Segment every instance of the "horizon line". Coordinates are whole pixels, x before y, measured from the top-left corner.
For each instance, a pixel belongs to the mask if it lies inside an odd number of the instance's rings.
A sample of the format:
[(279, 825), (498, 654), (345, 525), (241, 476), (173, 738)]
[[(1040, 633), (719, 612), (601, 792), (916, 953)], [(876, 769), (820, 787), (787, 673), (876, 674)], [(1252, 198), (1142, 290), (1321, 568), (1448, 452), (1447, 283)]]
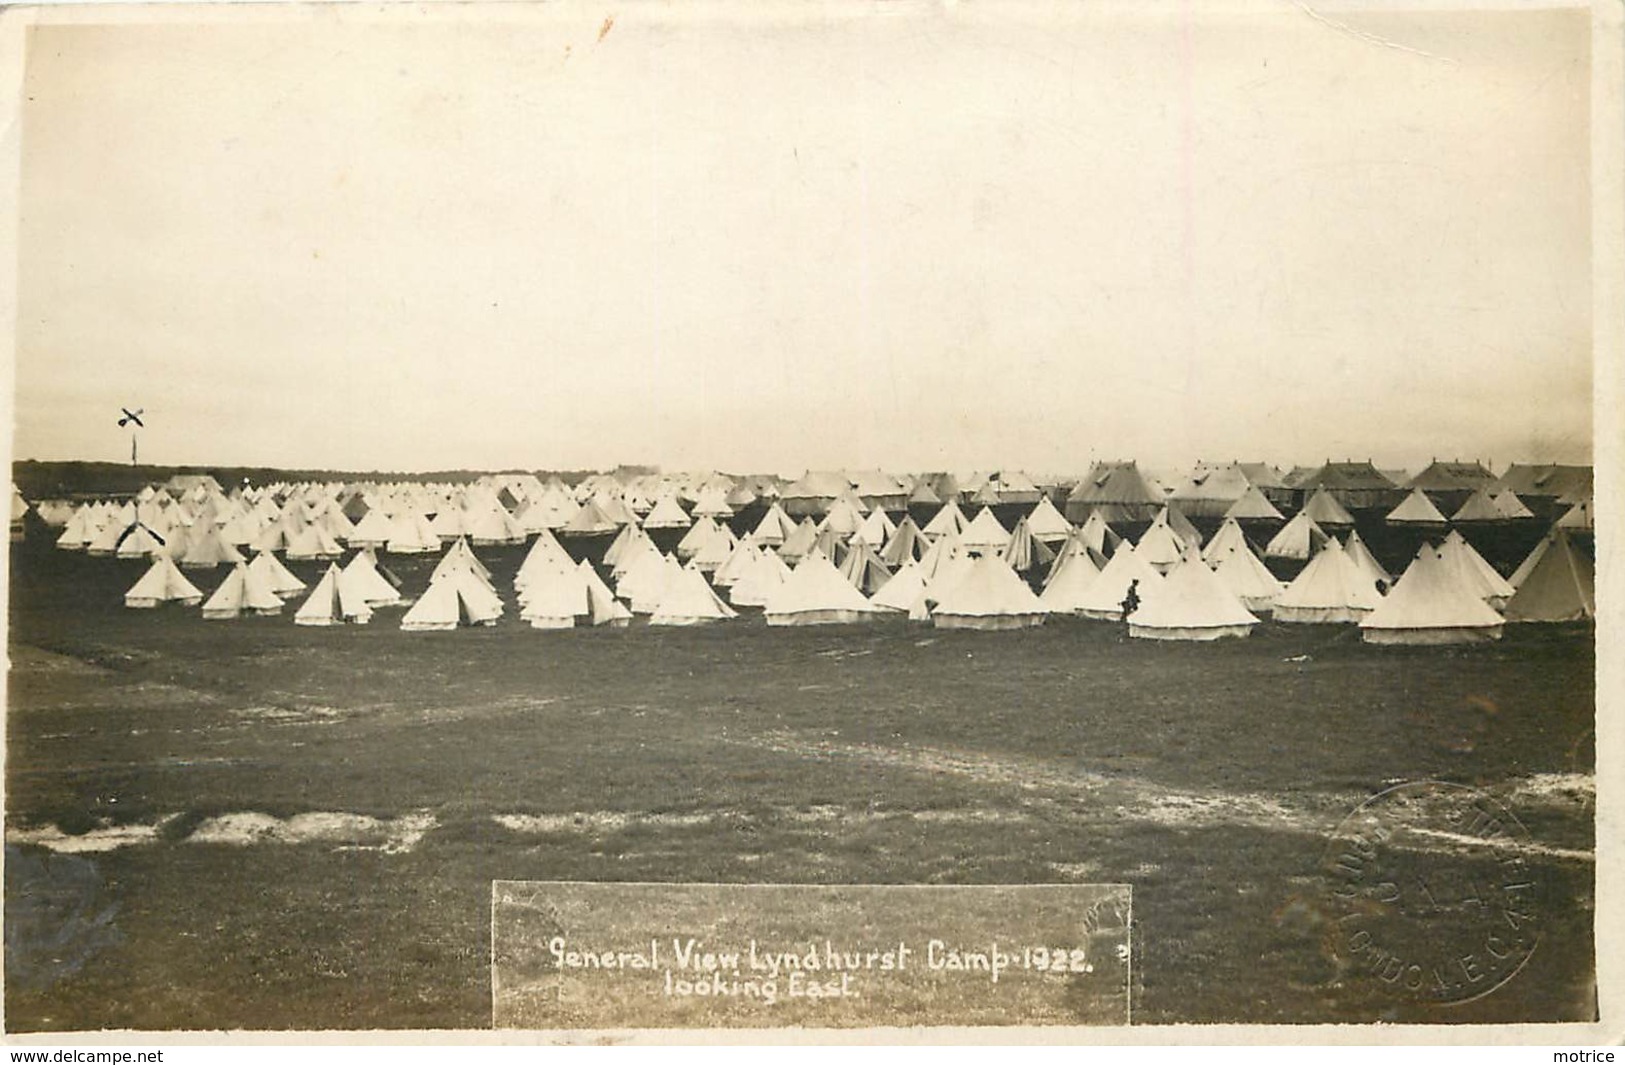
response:
[(81, 464), (125, 469), (211, 472), (216, 469), (333, 474), (352, 480), (398, 476), (429, 477), (440, 474), (608, 474), (620, 470), (639, 470), (659, 476), (707, 473), (743, 477), (772, 476), (791, 481), (812, 473), (878, 472), (911, 474), (1015, 472), (1081, 478), (1099, 464), (1132, 464), (1154, 472), (1183, 471), (1260, 463), (1286, 473), (1299, 468), (1318, 469), (1327, 464), (1367, 463), (1379, 470), (1391, 469), (1417, 473), (1436, 463), (1477, 464), (1499, 477), (1513, 466), (1560, 466), (1594, 468), (1594, 461), (1514, 459), (1498, 465), (1489, 457), (1431, 456), (1425, 461), (1411, 460), (1400, 467), (1368, 457), (1327, 457), (1315, 463), (1283, 463), (1269, 459), (1186, 460), (1176, 463), (1147, 462), (1129, 454), (1093, 455), (1080, 467), (1068, 471), (1025, 465), (890, 466), (886, 465), (810, 465), (798, 467), (800, 473), (787, 473), (780, 469), (668, 466), (651, 462), (622, 461), (606, 465), (472, 465), (409, 469), (363, 469), (347, 467), (239, 462), (148, 462), (132, 464), (110, 459), (12, 457), (13, 466), (27, 462), (44, 465)]

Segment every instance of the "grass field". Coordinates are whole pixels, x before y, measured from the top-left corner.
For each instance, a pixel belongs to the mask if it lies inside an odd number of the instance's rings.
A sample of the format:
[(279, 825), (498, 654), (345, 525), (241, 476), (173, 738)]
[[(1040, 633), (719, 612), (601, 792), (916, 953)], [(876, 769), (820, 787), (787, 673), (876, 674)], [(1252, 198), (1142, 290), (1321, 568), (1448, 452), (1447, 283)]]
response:
[[(1351, 627), (1261, 625), (1250, 639), (1207, 646), (1131, 641), (1119, 625), (1055, 619), (1041, 629), (1010, 633), (942, 632), (905, 623), (784, 630), (751, 618), (711, 628), (532, 631), (515, 619), (510, 583), (521, 549), (481, 549), (510, 605), (495, 629), (407, 635), (389, 610), (365, 628), (305, 629), (283, 617), (205, 623), (195, 609), (124, 610), (120, 599), (143, 565), (55, 552), (37, 542), (13, 546), (7, 767), (6, 1020), (7, 1029), (480, 1027), (489, 1023), (490, 881), (500, 879), (943, 884), (1121, 881), (1134, 885), (1135, 1022), (1575, 1021), (1593, 1018), (1593, 637), (1588, 626), (1509, 626), (1502, 642), (1467, 648), (1369, 648)], [(1541, 943), (1527, 969), (1493, 995), (1451, 1009), (1406, 1002), (1341, 966), (1326, 949), (1319, 866), (1333, 827), (1362, 800), (1392, 782), (1432, 778), (1483, 787), (1516, 812), (1542, 848), (1528, 857), (1543, 883)], [(430, 560), (389, 560), (413, 592), (422, 587)], [(291, 564), (309, 582), (319, 567)], [(225, 570), (198, 579), (209, 592)]]

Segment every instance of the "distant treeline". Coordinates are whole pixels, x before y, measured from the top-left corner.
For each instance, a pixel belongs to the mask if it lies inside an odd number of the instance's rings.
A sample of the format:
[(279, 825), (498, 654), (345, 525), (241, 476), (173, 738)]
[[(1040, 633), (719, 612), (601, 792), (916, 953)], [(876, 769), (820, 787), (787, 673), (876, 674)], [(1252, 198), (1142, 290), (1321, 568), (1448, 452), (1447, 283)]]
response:
[[(544, 480), (555, 475), (571, 486), (597, 471), (585, 470), (554, 471), (542, 470), (449, 470), (422, 472), (286, 469), (265, 467), (129, 465), (109, 462), (21, 460), (13, 463), (13, 480), (26, 499), (122, 496), (133, 495), (145, 485), (164, 482), (177, 475), (212, 475), (226, 491), (246, 481), (258, 487), (282, 481), (294, 482), (313, 481), (365, 481), (466, 482), (493, 473), (533, 473)], [(659, 473), (658, 466), (624, 466), (619, 468), (632, 474)]]

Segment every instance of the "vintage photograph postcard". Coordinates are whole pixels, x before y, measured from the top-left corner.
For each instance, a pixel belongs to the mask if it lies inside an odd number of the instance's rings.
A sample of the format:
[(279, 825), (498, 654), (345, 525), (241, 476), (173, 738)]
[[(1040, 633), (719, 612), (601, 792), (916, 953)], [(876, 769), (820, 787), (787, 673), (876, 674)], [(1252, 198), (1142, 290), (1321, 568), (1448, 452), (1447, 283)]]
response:
[(1621, 261), (1621, 16), (1617, 4), (1278, 0), (630, 3), (18, 7), (2, 13), (11, 487), (4, 771), (4, 1033), (13, 1040), (228, 1033), (552, 1041), (1305, 1039), (1617, 1042), (1617, 896), (1617, 631)]

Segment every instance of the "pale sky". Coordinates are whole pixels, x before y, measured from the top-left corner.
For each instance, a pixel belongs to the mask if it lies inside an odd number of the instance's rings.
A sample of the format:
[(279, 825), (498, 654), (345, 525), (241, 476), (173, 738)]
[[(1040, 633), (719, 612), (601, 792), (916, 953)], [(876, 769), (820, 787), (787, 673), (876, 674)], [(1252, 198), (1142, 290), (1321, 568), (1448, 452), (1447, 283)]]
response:
[(52, 26), (33, 30), (24, 81), (15, 456), (126, 460), (119, 406), (145, 408), (144, 462), (375, 469), (607, 467), (622, 462), (748, 471), (846, 467), (1082, 472), (1093, 457), (1136, 457), (1157, 466), (1230, 458), (1309, 463), (1348, 456), (1416, 469), (1432, 456), (1529, 461), (1590, 461), (1589, 16), (1583, 11), (1352, 15), (1246, 1), (1154, 13), (1132, 6), (772, 6), (747, 19), (722, 6), (570, 5), (460, 23), (300, 12), (251, 25)]

